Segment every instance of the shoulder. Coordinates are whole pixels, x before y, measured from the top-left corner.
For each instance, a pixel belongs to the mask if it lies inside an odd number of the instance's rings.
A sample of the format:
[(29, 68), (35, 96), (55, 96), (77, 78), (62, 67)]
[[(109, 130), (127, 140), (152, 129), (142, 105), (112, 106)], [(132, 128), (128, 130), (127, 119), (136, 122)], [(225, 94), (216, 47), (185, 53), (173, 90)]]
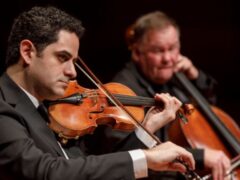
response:
[(118, 82), (123, 84), (131, 88), (135, 87), (138, 83), (138, 77), (139, 77), (135, 64), (131, 62), (129, 62), (125, 64), (124, 68), (123, 68), (118, 72), (117, 72), (112, 80), (114, 82)]

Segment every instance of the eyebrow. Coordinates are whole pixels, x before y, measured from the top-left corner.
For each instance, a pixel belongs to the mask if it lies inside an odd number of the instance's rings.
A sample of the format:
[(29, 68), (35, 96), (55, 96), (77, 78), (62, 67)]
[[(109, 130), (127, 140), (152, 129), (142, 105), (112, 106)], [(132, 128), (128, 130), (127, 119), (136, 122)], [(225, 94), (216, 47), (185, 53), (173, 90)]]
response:
[(61, 54), (65, 55), (69, 57), (72, 57), (72, 54), (65, 50), (61, 51), (57, 51), (56, 54)]
[[(63, 51), (57, 51), (56, 54), (60, 54), (65, 55), (69, 58), (71, 58), (74, 56), (72, 54), (65, 50), (61, 50)], [(78, 56), (74, 58), (73, 58), (73, 62), (74, 60), (76, 62), (79, 56)]]

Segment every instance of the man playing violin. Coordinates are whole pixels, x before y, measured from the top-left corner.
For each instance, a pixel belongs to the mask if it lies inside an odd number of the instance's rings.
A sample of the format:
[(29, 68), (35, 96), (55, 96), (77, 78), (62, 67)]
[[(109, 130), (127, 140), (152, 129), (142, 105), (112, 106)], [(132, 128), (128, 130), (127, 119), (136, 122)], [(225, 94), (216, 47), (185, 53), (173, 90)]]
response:
[[(202, 71), (197, 69), (191, 61), (191, 60), (180, 53), (180, 31), (178, 26), (175, 21), (162, 12), (158, 11), (144, 15), (136, 20), (134, 24), (127, 30), (127, 41), (131, 54), (132, 61), (127, 63), (125, 67), (121, 71), (117, 73), (113, 80), (124, 84), (131, 88), (138, 96), (152, 97), (157, 92), (167, 92), (179, 98), (183, 102), (188, 103), (189, 99), (185, 92), (180, 87), (178, 83), (174, 80), (173, 76), (175, 72), (183, 72), (192, 82), (205, 96), (211, 102), (215, 102), (215, 96), (213, 92), (216, 83), (212, 78), (208, 76)], [(197, 167), (201, 168), (203, 166), (212, 170), (212, 173), (215, 180), (219, 180), (223, 179), (225, 172), (230, 166), (230, 160), (223, 152), (211, 149), (197, 149), (192, 151), (195, 158)], [(155, 134), (162, 140), (166, 139), (166, 128), (159, 131)], [(158, 173), (158, 175), (153, 175), (152, 179), (157, 179), (165, 177), (169, 180), (171, 175), (164, 173), (162, 174)], [(107, 134), (112, 134), (113, 138), (120, 138), (126, 136), (122, 133), (108, 132), (106, 131)], [(173, 175), (172, 179), (176, 179), (175, 175)]]
[[(80, 21), (60, 10), (53, 7), (33, 7), (33, 8), (20, 14), (15, 20), (8, 41), (8, 45), (6, 61), (6, 72), (1, 76), (0, 83), (0, 164), (0, 179), (55, 179), (67, 179), (71, 180), (84, 179), (106, 179), (111, 180), (124, 179), (126, 180), (135, 179), (147, 176), (147, 169), (159, 171), (163, 171), (167, 170), (174, 171), (186, 172), (186, 166), (175, 159), (184, 161), (188, 166), (189, 169), (194, 169), (195, 164), (191, 153), (180, 147), (172, 143), (168, 142), (156, 146), (148, 150), (132, 147), (127, 151), (116, 152), (97, 156), (84, 154), (84, 136), (77, 141), (73, 140), (67, 146), (62, 146), (58, 141), (53, 131), (48, 127), (48, 123), (39, 112), (37, 108), (43, 100), (54, 100), (63, 96), (70, 80), (76, 78), (76, 72), (74, 64), (78, 57), (79, 43), (84, 30)], [(164, 109), (160, 111), (157, 107), (146, 118), (146, 126), (152, 133), (165, 124), (173, 120), (176, 112), (181, 105), (181, 102), (167, 94), (155, 94), (155, 100), (164, 102)], [(141, 134), (132, 133), (130, 138), (137, 140)], [(152, 122), (159, 120), (161, 120), (157, 126), (152, 127)], [(142, 138), (139, 142), (143, 147)]]

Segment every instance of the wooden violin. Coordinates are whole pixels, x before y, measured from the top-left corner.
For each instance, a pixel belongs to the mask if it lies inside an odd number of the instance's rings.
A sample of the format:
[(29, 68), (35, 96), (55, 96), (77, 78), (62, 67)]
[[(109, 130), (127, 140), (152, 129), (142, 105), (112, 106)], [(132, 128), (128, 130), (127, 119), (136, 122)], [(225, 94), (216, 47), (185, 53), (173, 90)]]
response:
[[(86, 134), (91, 134), (97, 126), (102, 124), (109, 125), (114, 129), (125, 131), (133, 131), (135, 128), (135, 124), (128, 115), (127, 115), (118, 107), (113, 105), (102, 91), (98, 89), (88, 89), (81, 86), (75, 81), (70, 81), (68, 87), (65, 92), (64, 98), (58, 99), (57, 100), (48, 102), (49, 106), (48, 110), (50, 118), (50, 128), (54, 130), (64, 142), (70, 139), (74, 138), (76, 139)], [(144, 107), (159, 106), (163, 108), (164, 104), (160, 102), (155, 102), (154, 98), (141, 97), (136, 95), (131, 89), (124, 85), (119, 83), (109, 83), (104, 85), (125, 107), (135, 118), (140, 124), (144, 118)], [(184, 105), (183, 108), (185, 109), (179, 109), (178, 113), (180, 114), (181, 118), (185, 118), (182, 113), (193, 111), (192, 110), (190, 105)]]

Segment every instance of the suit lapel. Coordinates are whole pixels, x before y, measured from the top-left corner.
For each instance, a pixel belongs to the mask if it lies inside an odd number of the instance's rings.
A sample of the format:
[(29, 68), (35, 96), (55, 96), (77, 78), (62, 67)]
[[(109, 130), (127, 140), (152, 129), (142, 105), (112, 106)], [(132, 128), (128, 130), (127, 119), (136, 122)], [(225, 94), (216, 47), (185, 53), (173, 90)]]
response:
[(3, 96), (3, 99), (12, 106), (13, 106), (18, 113), (22, 115), (27, 124), (27, 128), (34, 130), (34, 132), (39, 138), (37, 139), (42, 139), (45, 144), (45, 146), (49, 146), (49, 149), (54, 149), (54, 150), (58, 155), (63, 156), (63, 153), (58, 144), (54, 134), (50, 128), (48, 127), (46, 122), (42, 117), (26, 94), (9, 78), (7, 74), (4, 74), (1, 78), (1, 92)]

